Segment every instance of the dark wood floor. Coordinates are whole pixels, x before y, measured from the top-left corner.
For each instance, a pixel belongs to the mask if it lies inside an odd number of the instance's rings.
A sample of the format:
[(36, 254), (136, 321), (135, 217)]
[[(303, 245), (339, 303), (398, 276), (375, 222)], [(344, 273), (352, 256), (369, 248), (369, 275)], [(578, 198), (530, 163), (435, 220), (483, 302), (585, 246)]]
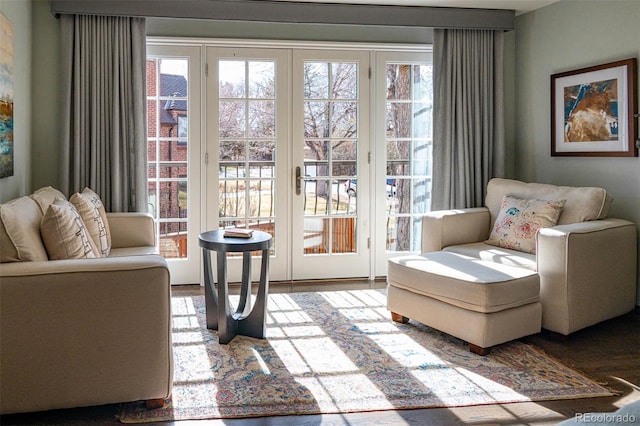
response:
[[(529, 342), (534, 344), (568, 365), (582, 371), (594, 379), (607, 383), (609, 387), (619, 392), (619, 396), (529, 403), (502, 404), (444, 409), (426, 409), (357, 413), (341, 415), (315, 415), (184, 422), (168, 422), (162, 424), (183, 426), (194, 424), (201, 426), (225, 425), (236, 426), (275, 425), (440, 425), (467, 424), (482, 425), (493, 424), (552, 425), (580, 413), (597, 412), (612, 412), (624, 405), (640, 400), (640, 309), (630, 313), (577, 332), (565, 339), (543, 333), (527, 338)], [(118, 404), (105, 406), (1, 416), (0, 425), (120, 425), (116, 418), (119, 408)], [(274, 283), (271, 287), (271, 292), (312, 291), (363, 288), (383, 288), (385, 283), (377, 282), (355, 283), (351, 282), (323, 283), (298, 284)], [(202, 292), (201, 288), (194, 286), (174, 287), (174, 294), (197, 294)]]

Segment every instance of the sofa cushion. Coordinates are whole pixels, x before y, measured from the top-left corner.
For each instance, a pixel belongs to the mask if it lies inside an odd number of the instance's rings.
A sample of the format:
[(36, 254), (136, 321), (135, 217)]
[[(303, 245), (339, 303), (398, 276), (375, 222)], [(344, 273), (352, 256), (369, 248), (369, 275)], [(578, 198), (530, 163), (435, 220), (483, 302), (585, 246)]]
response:
[(393, 258), (388, 261), (388, 285), (400, 288), (445, 302), (468, 310), (485, 313), (496, 312), (539, 301), (540, 286), (538, 274), (525, 268), (518, 268), (448, 252), (433, 252), (420, 255), (406, 255)]
[(69, 200), (74, 206), (80, 215), (99, 252), (101, 257), (107, 257), (111, 249), (111, 236), (107, 217), (104, 206), (99, 196), (89, 188), (85, 188), (81, 193), (76, 193), (71, 196)]
[(487, 186), (487, 193), (484, 204), (489, 208), (491, 215), (491, 223), (494, 223), (499, 213), (502, 200), (504, 195), (510, 195), (518, 198), (527, 199), (556, 200), (565, 199), (565, 204), (558, 220), (559, 225), (606, 218), (612, 203), (612, 198), (605, 189), (594, 187), (573, 187), (534, 183), (527, 183), (515, 180), (496, 178), (490, 180)]
[(48, 187), (43, 187), (35, 191), (31, 194), (31, 198), (37, 203), (43, 216), (46, 212), (50, 204), (52, 204), (56, 199), (60, 199), (67, 200), (64, 194), (58, 190), (50, 186), (46, 186)]
[(495, 221), (489, 237), (486, 243), (492, 245), (509, 249), (522, 251), (528, 253), (535, 253), (535, 237), (538, 229), (556, 225), (566, 200), (553, 200), (521, 199), (507, 195), (505, 195), (501, 204), (501, 208)]
[(34, 261), (44, 261), (48, 260), (46, 251), (41, 240), (39, 231), (42, 215), (36, 202), (28, 196), (24, 196), (10, 201), (0, 206), (0, 262)]
[(481, 242), (473, 243), (448, 246), (442, 249), (445, 251), (471, 257), (486, 261), (490, 261), (509, 266), (520, 267), (528, 269), (532, 271), (537, 271), (536, 255), (514, 250), (494, 246)]
[(44, 244), (50, 260), (89, 258), (93, 258), (100, 257), (91, 237), (85, 227), (80, 215), (73, 205), (69, 201), (61, 200), (57, 200), (49, 206), (41, 224), (40, 230)]

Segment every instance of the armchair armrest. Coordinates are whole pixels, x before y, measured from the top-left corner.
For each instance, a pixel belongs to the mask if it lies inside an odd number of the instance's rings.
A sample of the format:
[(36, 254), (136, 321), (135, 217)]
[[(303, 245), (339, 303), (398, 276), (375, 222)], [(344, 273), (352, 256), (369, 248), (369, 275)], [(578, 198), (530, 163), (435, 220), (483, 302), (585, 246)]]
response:
[(540, 229), (537, 235), (537, 264), (541, 288), (541, 300), (543, 308), (543, 328), (566, 335), (585, 327), (628, 312), (634, 308), (636, 300), (637, 232), (635, 224), (624, 220), (611, 218), (607, 219), (576, 223)]
[(155, 222), (152, 216), (147, 213), (128, 212), (126, 213), (107, 213), (107, 215), (112, 242), (112, 248), (120, 248), (135, 247), (152, 246), (156, 246)]
[(430, 212), (423, 216), (422, 223), (422, 251), (423, 253), (441, 250), (449, 245), (470, 243), (484, 241), (489, 237), (490, 217), (489, 209), (485, 207), (474, 208), (449, 210), (443, 210)]

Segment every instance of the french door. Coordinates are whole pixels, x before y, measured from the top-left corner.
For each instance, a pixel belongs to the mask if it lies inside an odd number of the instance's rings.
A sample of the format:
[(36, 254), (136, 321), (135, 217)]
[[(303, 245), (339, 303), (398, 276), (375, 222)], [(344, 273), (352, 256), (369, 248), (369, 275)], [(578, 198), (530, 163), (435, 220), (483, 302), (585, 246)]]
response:
[[(368, 212), (367, 126), (361, 126), (361, 117), (368, 116), (368, 90), (362, 88), (368, 85), (368, 54), (364, 52), (293, 51), (273, 49), (219, 48), (207, 48), (207, 123), (209, 136), (207, 174), (207, 229), (242, 227), (269, 232), (274, 236), (270, 265), (270, 279), (277, 280), (347, 277), (367, 277), (369, 273), (367, 244), (368, 218), (359, 212)], [(230, 259), (230, 280), (239, 280), (241, 258)]]
[[(206, 175), (207, 189), (206, 228), (210, 230), (239, 227), (268, 232), (273, 236), (269, 265), (270, 280), (289, 280), (290, 212), (289, 137), (289, 54), (287, 50), (267, 49), (223, 48), (211, 47), (207, 49), (207, 134)], [(228, 273), (230, 282), (241, 280), (242, 256), (228, 255)], [(254, 276), (259, 272), (260, 262), (252, 262), (252, 272)]]
[(369, 251), (367, 246), (369, 230), (369, 185), (367, 160), (369, 155), (368, 118), (369, 53), (360, 51), (334, 51), (300, 50), (293, 53), (293, 129), (292, 146), (294, 174), (294, 191), (292, 215), (293, 238), (291, 247), (293, 279), (369, 277)]
[[(372, 278), (386, 275), (387, 258), (401, 252), (419, 251), (421, 218), (430, 205), (432, 69), (429, 50), (377, 50), (369, 48), (297, 45), (293, 43), (244, 43), (219, 41), (215, 43), (148, 44), (147, 80), (149, 168), (148, 175), (150, 210), (156, 218), (160, 250), (169, 262), (173, 284), (201, 282), (202, 266), (197, 234), (207, 230), (234, 227), (257, 229), (273, 234), (269, 275), (272, 281), (355, 277)], [(229, 280), (240, 281), (241, 257), (229, 258)], [(252, 262), (257, 274), (259, 262)]]

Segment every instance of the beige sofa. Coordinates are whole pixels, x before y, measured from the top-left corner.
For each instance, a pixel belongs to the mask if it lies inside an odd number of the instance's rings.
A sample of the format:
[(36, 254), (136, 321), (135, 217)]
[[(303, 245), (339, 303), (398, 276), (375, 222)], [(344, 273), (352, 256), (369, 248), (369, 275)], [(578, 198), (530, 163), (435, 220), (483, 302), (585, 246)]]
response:
[[(636, 302), (637, 260), (637, 229), (635, 224), (621, 219), (606, 218), (613, 200), (603, 188), (581, 188), (522, 182), (508, 179), (493, 179), (488, 183), (485, 207), (431, 212), (423, 218), (422, 239), (422, 256), (400, 256), (389, 261), (388, 282), (388, 307), (397, 320), (414, 319), (482, 347), (490, 346), (536, 332), (536, 303), (542, 307), (541, 327), (565, 335), (632, 310)], [(506, 194), (520, 199), (563, 200), (556, 226), (540, 228), (533, 239), (534, 253), (487, 244)], [(539, 300), (535, 297), (536, 278), (539, 280)], [(493, 281), (485, 277), (498, 277)]]
[(154, 222), (150, 215), (138, 213), (121, 213), (107, 214), (111, 248), (107, 257), (55, 260), (47, 260), (47, 250), (37, 236), (41, 233), (39, 227), (49, 206), (62, 195), (53, 188), (44, 188), (30, 195), (0, 205), (0, 256), (4, 262), (0, 264), (0, 409), (2, 414), (96, 405), (138, 400), (157, 401), (170, 397), (172, 388), (171, 301), (169, 271), (165, 259), (156, 253)]

